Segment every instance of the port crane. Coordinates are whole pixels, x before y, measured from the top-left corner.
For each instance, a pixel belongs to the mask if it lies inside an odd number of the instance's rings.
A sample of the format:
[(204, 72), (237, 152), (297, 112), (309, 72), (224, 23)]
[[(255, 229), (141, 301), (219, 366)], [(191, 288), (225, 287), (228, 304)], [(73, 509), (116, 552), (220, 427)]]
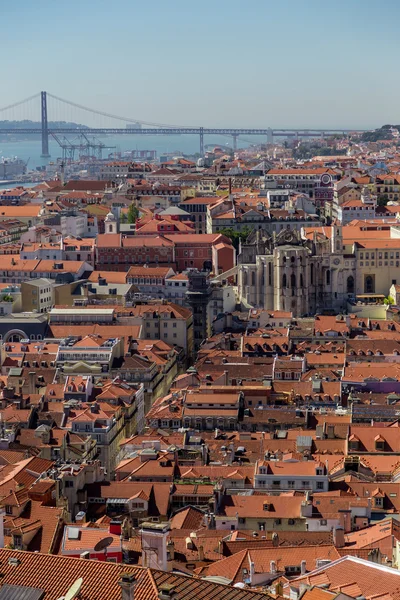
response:
[(84, 156), (92, 156), (98, 159), (102, 159), (102, 151), (106, 149), (109, 150), (115, 150), (116, 146), (109, 146), (94, 137), (91, 139), (84, 133), (80, 133), (78, 137), (71, 141), (64, 135), (61, 139), (56, 133), (52, 132), (51, 135), (62, 149), (62, 159), (65, 163), (69, 163), (75, 161), (75, 151), (79, 151), (79, 157)]

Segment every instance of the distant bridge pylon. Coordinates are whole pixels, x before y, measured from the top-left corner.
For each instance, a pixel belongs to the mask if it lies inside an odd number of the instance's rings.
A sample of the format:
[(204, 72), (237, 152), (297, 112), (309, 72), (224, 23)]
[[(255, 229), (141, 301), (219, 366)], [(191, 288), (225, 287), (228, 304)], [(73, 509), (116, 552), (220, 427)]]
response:
[[(42, 148), (42, 156), (49, 157), (49, 135), (72, 134), (103, 135), (107, 134), (122, 135), (198, 135), (200, 142), (200, 155), (204, 156), (204, 135), (219, 135), (232, 137), (233, 149), (237, 149), (237, 141), (239, 136), (262, 136), (266, 138), (267, 143), (273, 143), (274, 137), (293, 137), (297, 139), (304, 137), (318, 137), (335, 134), (344, 135), (351, 133), (359, 133), (366, 130), (348, 129), (333, 129), (329, 128), (317, 129), (273, 128), (207, 128), (199, 126), (168, 125), (162, 123), (143, 121), (139, 119), (118, 116), (110, 113), (89, 108), (80, 104), (72, 102), (44, 91), (4, 107), (0, 109), (0, 115), (7, 111), (13, 111), (18, 107), (25, 105), (39, 98), (41, 107), (40, 117), (41, 127), (32, 127), (28, 125), (20, 127), (1, 128), (1, 133), (14, 135), (21, 134), (27, 135), (34, 134), (41, 134)], [(66, 106), (109, 120), (123, 121), (126, 127), (112, 126), (101, 127), (93, 126), (83, 126), (72, 128), (59, 124), (56, 128), (52, 123), (57, 122), (57, 119), (49, 119), (48, 104), (48, 97)], [(132, 122), (132, 127), (127, 126)]]

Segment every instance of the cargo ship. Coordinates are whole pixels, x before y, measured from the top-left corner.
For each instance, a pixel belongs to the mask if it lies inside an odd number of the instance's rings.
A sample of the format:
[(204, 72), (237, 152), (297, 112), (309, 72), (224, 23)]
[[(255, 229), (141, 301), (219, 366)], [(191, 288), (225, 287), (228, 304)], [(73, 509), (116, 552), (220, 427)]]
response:
[(27, 163), (21, 159), (15, 156), (16, 157), (9, 158), (1, 157), (0, 162), (0, 180), (7, 180), (19, 175), (25, 174), (26, 172)]

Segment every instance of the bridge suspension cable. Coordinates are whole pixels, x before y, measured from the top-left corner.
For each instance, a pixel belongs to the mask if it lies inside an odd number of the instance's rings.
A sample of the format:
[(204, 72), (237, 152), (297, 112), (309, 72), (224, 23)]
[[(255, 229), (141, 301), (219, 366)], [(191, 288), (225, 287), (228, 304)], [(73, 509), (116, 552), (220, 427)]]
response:
[(0, 112), (10, 109), (14, 108), (20, 105), (28, 102), (40, 96), (40, 92), (38, 93), (33, 95), (20, 101), (14, 103), (10, 105), (0, 108)]
[(184, 129), (186, 128), (191, 129), (191, 126), (182, 126), (162, 124), (153, 122), (141, 121), (137, 119), (123, 117), (93, 109), (87, 107), (64, 99), (54, 95), (47, 92), (47, 96), (79, 109), (106, 117), (126, 122), (139, 123), (145, 125), (164, 128), (179, 128)]

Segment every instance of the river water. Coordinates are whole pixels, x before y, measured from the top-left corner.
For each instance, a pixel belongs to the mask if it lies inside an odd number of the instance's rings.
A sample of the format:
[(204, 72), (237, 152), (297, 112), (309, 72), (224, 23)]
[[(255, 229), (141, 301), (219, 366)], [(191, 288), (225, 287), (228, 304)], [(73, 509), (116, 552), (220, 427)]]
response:
[[(195, 135), (166, 136), (132, 135), (123, 135), (119, 136), (96, 136), (96, 139), (109, 146), (115, 146), (115, 150), (111, 149), (103, 149), (103, 158), (107, 158), (110, 153), (134, 150), (156, 150), (158, 157), (165, 153), (184, 154), (188, 155), (199, 152), (199, 136)], [(39, 166), (43, 166), (62, 156), (62, 150), (55, 140), (50, 137), (49, 142), (50, 159), (41, 158), (41, 141), (37, 139), (23, 139), (16, 141), (0, 142), (0, 157), (11, 157), (16, 156), (26, 161), (29, 159), (28, 170), (32, 170)], [(223, 136), (207, 136), (204, 143), (226, 147), (232, 147), (232, 138)], [(238, 141), (238, 146), (247, 147), (249, 143)], [(255, 135), (253, 143), (259, 143), (262, 139)], [(69, 141), (73, 142), (73, 136), (69, 136)]]

